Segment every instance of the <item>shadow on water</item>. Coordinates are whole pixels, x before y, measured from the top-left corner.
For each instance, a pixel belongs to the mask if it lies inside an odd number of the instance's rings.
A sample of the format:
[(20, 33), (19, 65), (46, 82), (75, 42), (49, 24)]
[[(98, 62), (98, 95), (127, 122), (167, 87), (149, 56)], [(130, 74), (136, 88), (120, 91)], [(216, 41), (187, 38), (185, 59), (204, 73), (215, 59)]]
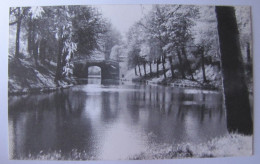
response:
[[(156, 142), (168, 143), (193, 142), (201, 142), (217, 136), (221, 136), (227, 132), (226, 127), (225, 116), (222, 107), (222, 95), (219, 93), (204, 93), (198, 90), (194, 93), (189, 93), (189, 90), (177, 88), (167, 88), (160, 86), (152, 87), (154, 86), (144, 86), (144, 92), (134, 92), (132, 96), (127, 98), (129, 100), (133, 99), (142, 100), (133, 102), (127, 101), (128, 106), (133, 113), (129, 115), (136, 116), (134, 122), (146, 119), (140, 118), (140, 113), (145, 112), (148, 108), (149, 112), (145, 124), (147, 134), (152, 134), (156, 136)], [(154, 128), (159, 126), (160, 124), (160, 128)]]
[[(91, 133), (92, 129), (91, 121), (83, 116), (85, 101), (83, 100), (88, 97), (82, 92), (72, 92), (68, 89), (63, 91), (49, 94), (44, 94), (37, 96), (25, 96), (21, 98), (15, 97), (9, 98), (9, 124), (12, 128), (9, 131), (10, 138), (14, 139), (10, 148), (13, 147), (13, 157), (16, 158), (22, 157), (29, 154), (36, 154), (43, 150), (45, 152), (57, 150), (62, 150), (62, 152), (70, 152), (74, 147), (80, 150), (91, 151), (93, 145), (86, 141), (93, 137)], [(16, 101), (16, 103), (12, 103), (12, 101)]]
[(139, 153), (146, 150), (150, 144), (157, 143), (177, 144), (184, 142), (203, 142), (215, 137), (221, 136), (227, 132), (226, 125), (226, 118), (222, 108), (222, 93), (200, 90), (167, 87), (163, 86), (137, 85), (96, 85), (88, 84), (73, 87), (69, 89), (53, 93), (45, 94), (21, 96), (13, 96), (9, 97), (9, 126), (10, 154), (12, 159), (20, 159), (28, 156), (29, 154), (36, 155), (41, 151), (46, 152), (60, 151), (65, 155), (70, 153), (74, 149), (81, 151), (85, 151), (85, 153), (98, 159), (115, 159), (126, 158), (131, 155)]

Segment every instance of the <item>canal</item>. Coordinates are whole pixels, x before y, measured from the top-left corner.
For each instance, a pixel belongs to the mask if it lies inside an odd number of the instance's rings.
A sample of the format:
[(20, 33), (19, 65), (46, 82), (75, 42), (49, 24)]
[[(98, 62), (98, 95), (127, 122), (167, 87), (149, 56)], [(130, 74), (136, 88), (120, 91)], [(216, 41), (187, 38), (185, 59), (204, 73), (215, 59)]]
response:
[(181, 88), (177, 88), (165, 86), (137, 84), (136, 83), (113, 85), (102, 85), (99, 78), (90, 78), (87, 84), (78, 85), (64, 90), (51, 93), (43, 93), (9, 97), (9, 144), (10, 158), (17, 159), (21, 159), (31, 156), (36, 156), (40, 153), (44, 153), (59, 152), (66, 156), (74, 151), (83, 152), (93, 159), (126, 159), (149, 149), (151, 145), (190, 143), (202, 143), (216, 137), (222, 136), (227, 133), (226, 120), (225, 112), (223, 108), (223, 100), (221, 91), (211, 91), (199, 89)]

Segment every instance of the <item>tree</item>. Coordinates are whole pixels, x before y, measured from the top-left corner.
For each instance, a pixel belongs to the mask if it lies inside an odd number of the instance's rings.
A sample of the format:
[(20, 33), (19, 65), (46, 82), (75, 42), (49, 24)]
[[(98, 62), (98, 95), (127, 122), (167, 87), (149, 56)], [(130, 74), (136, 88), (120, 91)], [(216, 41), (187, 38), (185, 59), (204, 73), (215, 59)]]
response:
[(88, 6), (70, 6), (68, 7), (62, 6), (53, 8), (54, 16), (54, 30), (57, 42), (58, 42), (57, 61), (57, 66), (55, 80), (56, 81), (60, 80), (64, 75), (69, 75), (72, 73), (73, 65), (71, 60), (75, 55), (80, 56), (89, 56), (94, 50), (99, 49), (101, 37), (105, 32), (106, 22), (101, 16), (101, 14), (95, 8)]
[(207, 78), (205, 72), (206, 64), (213, 64), (213, 62), (219, 61), (219, 50), (217, 24), (215, 9), (213, 6), (200, 6), (199, 9), (199, 17), (196, 22), (195, 26), (193, 26), (192, 31), (194, 39), (195, 50), (193, 52), (194, 56), (200, 60), (195, 63), (198, 63), (201, 67), (203, 75), (203, 83), (207, 82)]
[[(154, 43), (158, 43), (159, 51), (161, 52), (157, 53), (161, 55), (157, 57), (157, 69), (160, 62), (161, 61), (163, 68), (163, 74), (165, 79), (166, 77), (166, 69), (165, 64), (166, 60), (166, 55), (162, 48), (167, 42), (167, 35), (165, 34), (165, 30), (166, 30), (163, 24), (166, 20), (167, 19), (164, 14), (164, 8), (165, 6), (154, 5), (150, 13), (148, 13), (144, 19), (137, 23), (145, 29), (148, 38), (155, 40), (158, 40)], [(157, 71), (158, 73), (158, 68)]]
[(238, 28), (236, 20), (235, 11), (233, 7), (216, 6), (216, 12), (218, 24), (218, 29), (220, 46), (222, 67), (224, 92), (226, 109), (227, 113), (227, 125), (229, 132), (237, 132), (245, 134), (253, 134), (253, 124), (250, 109), (248, 93), (247, 87), (245, 83), (245, 78), (240, 45)]
[[(150, 53), (150, 47), (147, 42), (148, 41), (146, 41), (142, 43), (140, 47), (140, 58), (142, 62), (144, 70), (145, 77), (147, 76), (146, 67), (146, 63), (148, 62)], [(151, 72), (151, 65), (150, 67), (150, 74)]]
[(73, 12), (72, 24), (73, 32), (73, 37), (74, 41), (79, 44), (78, 45), (76, 55), (87, 57), (85, 56), (90, 56), (94, 50), (100, 50), (102, 49), (103, 39), (104, 34), (106, 34), (109, 24), (107, 22), (102, 16), (100, 12), (95, 8), (90, 6), (72, 6), (70, 7)]
[(114, 47), (113, 45), (113, 49), (112, 47), (110, 51), (111, 51), (111, 52), (109, 56), (110, 56), (110, 59), (115, 60), (119, 62), (120, 60), (120, 56), (123, 52), (123, 47), (119, 45), (115, 45)]
[(22, 20), (26, 14), (29, 8), (27, 7), (17, 7), (15, 8), (11, 7), (10, 10), (10, 20), (9, 25), (13, 25), (15, 24), (17, 25), (16, 29), (16, 33), (15, 50), (15, 57), (17, 58), (19, 57), (20, 41), (20, 32), (21, 30)]
[(102, 42), (101, 40), (101, 45), (100, 47), (101, 51), (105, 54), (105, 58), (107, 61), (110, 57), (112, 50), (113, 47), (117, 45), (120, 45), (122, 42), (122, 37), (120, 33), (114, 28), (113, 28), (111, 23), (108, 22), (105, 29), (105, 33), (104, 33), (101, 38)]
[(252, 53), (250, 53), (252, 41), (251, 24), (251, 11), (249, 7), (250, 6), (236, 6), (235, 8), (238, 27), (240, 37), (241, 51), (245, 50), (246, 53), (242, 53), (243, 59), (246, 59), (244, 63), (248, 63), (252, 64), (251, 61), (252, 63), (251, 57)]
[(245, 65), (246, 81), (248, 85), (249, 90), (252, 90), (253, 86), (253, 69), (252, 64), (253, 66), (252, 55), (253, 55), (252, 50), (252, 35), (251, 12), (251, 8), (248, 6), (237, 6), (235, 7), (236, 13), (237, 22), (238, 26), (240, 39), (242, 58), (243, 56), (243, 62)]
[[(141, 49), (141, 44), (144, 40), (144, 34), (143, 30), (139, 24), (137, 23), (136, 22), (129, 30), (127, 36), (127, 46), (128, 62), (128, 66), (131, 68), (138, 66), (139, 71), (139, 75), (142, 76), (140, 65), (144, 64), (143, 63), (143, 59), (140, 55)], [(137, 72), (136, 70), (135, 73)]]
[[(44, 12), (43, 8), (41, 7), (31, 7), (28, 12), (27, 18), (28, 24), (28, 51), (30, 55), (34, 57), (36, 68), (38, 67), (38, 51), (40, 43), (40, 37), (36, 37), (39, 36), (40, 36), (41, 26), (42, 24), (38, 22), (38, 18), (40, 18)], [(43, 51), (42, 51), (44, 47), (41, 44), (41, 51), (40, 51), (43, 56)], [(38, 31), (36, 30), (39, 29)]]
[[(165, 6), (163, 11), (166, 18), (165, 20), (167, 20), (161, 25), (164, 27), (165, 31), (162, 35), (167, 35), (167, 41), (163, 48), (163, 49), (170, 57), (170, 63), (172, 63), (172, 59), (174, 54), (177, 54), (177, 59), (178, 57), (180, 67), (179, 67), (182, 77), (182, 78), (186, 78), (185, 75), (185, 70), (187, 70), (192, 80), (194, 80), (193, 73), (190, 62), (188, 59), (186, 48), (193, 40), (191, 29), (194, 25), (194, 21), (198, 18), (198, 8), (194, 6), (188, 6), (177, 5), (173, 6)], [(171, 66), (172, 74), (173, 77), (173, 66)]]
[[(67, 51), (68, 53), (68, 59), (71, 57), (71, 52), (69, 49), (75, 46), (71, 46), (74, 45), (72, 38), (73, 34), (72, 27), (72, 15), (70, 12), (69, 8), (64, 6), (59, 6), (52, 9), (55, 14), (54, 19), (55, 20), (57, 21), (54, 25), (55, 36), (58, 43), (57, 60), (57, 64), (55, 78), (55, 82), (58, 82), (62, 77), (62, 73), (63, 67), (62, 62), (62, 58), (63, 56), (63, 60), (67, 58), (65, 54)], [(66, 60), (69, 62), (71, 60)], [(73, 50), (75, 50), (74, 47)]]
[[(38, 6), (34, 7), (20, 7), (10, 8), (10, 19), (9, 26), (17, 25), (16, 29), (15, 48), (15, 57), (19, 57), (19, 49), (20, 49), (28, 61), (32, 58), (35, 63), (35, 68), (39, 71), (45, 70), (47, 65), (47, 69), (52, 68), (56, 62), (55, 82), (59, 85), (59, 81), (72, 74), (73, 65), (72, 58), (79, 57), (85, 58), (94, 54), (93, 51), (104, 51), (103, 47), (104, 43), (112, 43), (105, 47), (105, 51), (110, 53), (112, 48), (115, 44), (120, 42), (120, 34), (112, 28), (110, 23), (102, 17), (101, 13), (95, 7), (89, 6), (63, 6), (41, 7)], [(23, 49), (26, 45), (28, 53)], [(105, 41), (104, 37), (108, 38)], [(20, 45), (22, 42), (22, 49)]]
[(198, 53), (199, 55), (200, 53), (201, 59), (201, 66), (203, 74), (203, 81), (204, 83), (208, 81), (207, 80), (205, 70), (205, 57), (204, 52), (205, 54), (204, 46), (199, 46), (197, 51)]
[[(160, 62), (161, 50), (159, 45), (159, 41), (156, 39), (152, 38), (148, 38), (148, 41), (150, 49), (149, 59), (148, 59), (150, 66), (150, 70), (151, 68), (150, 72), (152, 73), (151, 64), (152, 62), (156, 63), (156, 75), (158, 79), (159, 77), (159, 66)], [(151, 76), (153, 75), (151, 74), (150, 74)]]
[[(161, 55), (161, 50), (159, 46), (158, 40), (153, 38), (149, 37), (149, 34), (145, 33), (146, 36), (143, 38), (145, 38), (142, 44), (141, 45), (141, 50), (140, 55), (144, 62), (144, 68), (146, 63), (150, 64), (149, 65), (150, 71), (150, 74), (151, 78), (153, 73), (152, 70), (152, 63), (158, 59)], [(159, 77), (159, 63), (157, 63), (157, 77)]]

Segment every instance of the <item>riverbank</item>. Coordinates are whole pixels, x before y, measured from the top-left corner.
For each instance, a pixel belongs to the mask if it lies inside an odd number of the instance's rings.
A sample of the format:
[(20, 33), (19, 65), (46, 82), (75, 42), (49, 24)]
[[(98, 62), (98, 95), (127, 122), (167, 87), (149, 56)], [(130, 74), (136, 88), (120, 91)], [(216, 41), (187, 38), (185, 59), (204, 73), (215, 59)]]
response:
[(56, 63), (50, 62), (48, 62), (48, 64), (43, 65), (39, 63), (36, 70), (36, 66), (33, 64), (33, 59), (28, 58), (26, 59), (19, 59), (21, 58), (16, 59), (10, 56), (9, 57), (9, 70), (8, 75), (9, 73), (8, 82), (8, 95), (20, 95), (25, 94), (32, 93), (51, 92), (67, 88), (73, 86), (74, 83), (75, 85), (75, 80), (71, 78), (65, 78), (61, 80), (56, 83), (54, 82), (56, 67)]
[[(171, 71), (168, 69), (166, 69), (166, 79), (164, 76), (162, 71), (162, 67), (163, 66), (159, 67), (159, 78), (155, 72), (152, 72), (152, 74), (150, 74), (150, 70), (147, 70), (147, 75), (145, 76), (137, 76), (134, 71), (134, 69), (131, 69), (127, 71), (124, 79), (123, 80), (136, 82), (140, 82), (150, 84), (155, 84), (171, 86), (176, 87), (189, 87), (193, 88), (210, 89), (214, 89), (212, 90), (218, 89), (222, 89), (222, 82), (221, 73), (219, 69), (215, 66), (209, 66), (211, 65), (205, 67), (206, 77), (207, 81), (205, 83), (203, 80), (203, 75), (201, 70), (197, 70), (194, 74), (193, 72), (194, 81), (188, 76), (184, 79), (183, 79), (179, 77), (172, 78)], [(145, 73), (141, 71), (142, 75)], [(155, 68), (152, 69), (155, 70)]]
[(246, 156), (251, 156), (253, 153), (253, 136), (246, 136), (238, 134), (227, 134), (226, 136), (215, 138), (205, 143), (198, 144), (190, 143), (183, 143), (175, 145), (169, 145), (165, 144), (159, 145), (152, 145), (148, 150), (130, 158), (131, 159), (139, 160), (150, 159), (148, 160), (155, 159), (164, 159), (187, 158), (208, 158), (223, 157)]
[[(238, 134), (227, 134), (226, 136), (215, 138), (205, 143), (198, 144), (190, 143), (183, 143), (174, 145), (164, 144), (157, 145), (153, 144), (145, 151), (138, 154), (130, 157), (126, 159), (114, 159), (117, 160), (146, 160), (163, 159), (196, 158), (210, 158), (223, 157), (246, 156), (251, 156), (253, 152), (253, 136), (246, 136)], [(28, 154), (28, 156), (21, 159), (25, 160), (107, 160), (105, 159), (100, 159), (97, 157), (92, 156), (88, 154), (84, 151), (81, 151), (74, 149), (68, 154), (64, 154), (60, 151), (46, 152), (40, 151), (37, 155)]]

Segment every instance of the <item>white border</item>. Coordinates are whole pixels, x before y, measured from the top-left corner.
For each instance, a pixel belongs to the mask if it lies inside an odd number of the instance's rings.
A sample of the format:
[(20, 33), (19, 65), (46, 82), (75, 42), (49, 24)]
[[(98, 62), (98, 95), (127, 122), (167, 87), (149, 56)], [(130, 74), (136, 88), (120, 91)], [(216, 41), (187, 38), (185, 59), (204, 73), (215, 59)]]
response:
[(1, 104), (0, 113), (0, 163), (5, 164), (22, 163), (20, 164), (34, 163), (38, 164), (47, 163), (74, 163), (77, 161), (17, 161), (8, 159), (8, 102), (7, 89), (8, 67), (8, 28), (9, 6), (40, 6), (63, 5), (69, 5), (100, 4), (146, 4), (163, 3), (186, 4), (209, 5), (248, 5), (252, 6), (253, 23), (254, 61), (254, 82), (255, 86), (254, 89), (255, 93), (254, 98), (255, 99), (254, 108), (255, 119), (254, 124), (255, 131), (254, 136), (254, 155), (250, 157), (229, 157), (225, 158), (203, 159), (183, 159), (163, 160), (145, 161), (147, 160), (139, 161), (79, 161), (76, 163), (93, 163), (97, 164), (110, 163), (122, 164), (131, 163), (138, 163), (142, 164), (147, 163), (156, 164), (160, 163), (165, 164), (171, 163), (192, 164), (209, 164), (207, 163), (216, 164), (228, 164), (232, 163), (241, 164), (245, 163), (256, 164), (260, 162), (260, 147), (259, 143), (260, 135), (259, 137), (260, 127), (260, 113), (258, 108), (260, 107), (259, 90), (259, 84), (260, 76), (259, 78), (260, 62), (259, 58), (260, 50), (260, 20), (258, 16), (260, 16), (260, 0), (1, 0), (0, 3), (0, 106)]

